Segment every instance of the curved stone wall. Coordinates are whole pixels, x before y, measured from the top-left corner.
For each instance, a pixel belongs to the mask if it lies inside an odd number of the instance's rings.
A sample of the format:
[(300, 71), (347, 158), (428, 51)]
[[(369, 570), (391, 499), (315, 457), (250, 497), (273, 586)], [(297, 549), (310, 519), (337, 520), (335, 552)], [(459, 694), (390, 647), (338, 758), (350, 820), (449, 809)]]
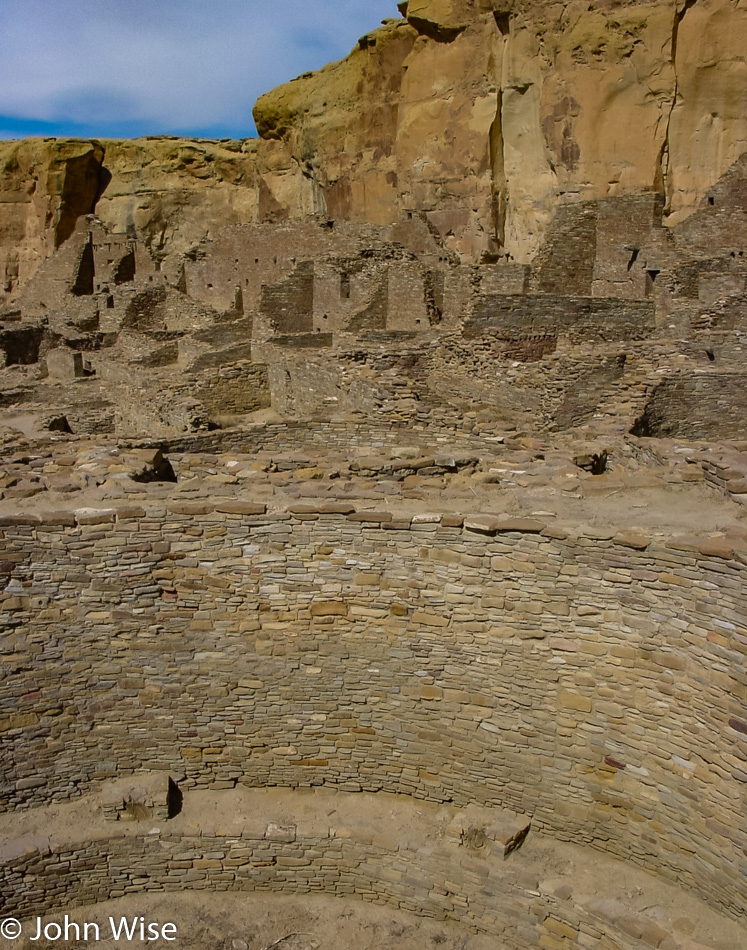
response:
[(169, 769), (183, 787), (334, 785), (345, 790), (385, 790), (440, 801), (508, 806), (532, 815), (533, 828), (605, 850), (687, 886), (733, 917), (747, 904), (747, 835), (743, 827), (747, 781), (745, 552), (727, 547), (723, 539), (652, 539), (594, 531), (576, 534), (528, 521), (500, 522), (497, 518), (352, 512), (339, 505), (263, 516), (253, 505), (231, 502), (217, 506), (184, 503), (149, 509), (125, 509), (3, 519), (5, 558), (16, 565), (3, 602), (2, 761), (6, 808), (75, 796), (102, 779), (141, 768)]
[[(26, 919), (33, 930), (36, 916), (81, 918), (72, 908), (141, 892), (169, 892), (194, 889), (329, 894), (387, 903), (417, 915), (455, 921), (468, 929), (500, 937), (500, 948), (561, 950), (573, 946), (628, 950), (676, 946), (683, 931), (700, 947), (741, 946), (745, 931), (690, 896), (615, 858), (596, 854), (591, 862), (587, 850), (531, 833), (520, 850), (504, 855), (517, 839), (510, 836), (526, 826), (526, 817), (500, 810), (427, 803), (403, 796), (318, 790), (312, 795), (298, 791), (234, 789), (228, 792), (190, 792), (185, 798), (185, 810), (169, 822), (109, 823), (89, 798), (53, 808), (37, 808), (12, 821), (0, 819), (0, 888), (4, 896), (3, 913)], [(20, 825), (33, 826), (36, 833), (5, 840)], [(619, 899), (636, 893), (640, 899)]]

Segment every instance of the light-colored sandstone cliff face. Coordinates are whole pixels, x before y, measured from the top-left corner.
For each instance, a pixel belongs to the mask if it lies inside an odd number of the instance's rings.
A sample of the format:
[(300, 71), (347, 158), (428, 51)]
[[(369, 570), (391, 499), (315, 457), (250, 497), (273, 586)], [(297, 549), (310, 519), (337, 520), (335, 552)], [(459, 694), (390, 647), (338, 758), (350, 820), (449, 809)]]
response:
[(201, 239), (231, 224), (252, 222), (265, 212), (256, 167), (257, 142), (207, 142), (155, 137), (146, 139), (88, 141), (39, 139), (0, 143), (0, 273), (3, 278), (0, 300), (11, 301), (36, 272), (40, 264), (72, 234), (78, 217), (95, 212), (110, 231), (137, 236), (155, 259), (162, 261), (167, 274), (181, 255)]
[(78, 217), (93, 211), (96, 201), (103, 150), (99, 144), (85, 141), (65, 141), (32, 139), (0, 143), (0, 287), (0, 300), (9, 297), (35, 273), (41, 261), (45, 259), (72, 234)]
[(697, 206), (714, 183), (747, 149), (747, 6), (738, 0), (698, 0), (680, 9), (675, 55), (677, 93), (669, 127), (669, 150), (667, 190), (673, 224), (681, 221)]
[(271, 92), (258, 101), (255, 113), (260, 134), (284, 142), (332, 216), (389, 223), (401, 208), (424, 211), (454, 249), (467, 259), (507, 255), (524, 262), (534, 258), (558, 203), (657, 190), (666, 193), (672, 224), (684, 219), (699, 203), (709, 188), (747, 148), (743, 103), (747, 94), (747, 12), (732, 0), (697, 0), (693, 2), (530, 2), (526, 0), (411, 0), (401, 21), (390, 21), (366, 37), (347, 59)]
[(258, 220), (260, 190), (256, 170), (256, 142), (223, 143), (164, 138), (150, 138), (135, 140), (102, 141), (105, 154), (101, 195), (95, 213), (110, 231), (138, 236), (156, 260), (164, 261), (164, 269), (168, 274), (177, 258), (200, 240), (223, 227)]
[(348, 57), (261, 96), (255, 109), (259, 141), (213, 142), (164, 138), (94, 142), (39, 140), (0, 144), (0, 299), (8, 304), (45, 258), (72, 232), (76, 217), (94, 210), (111, 232), (136, 234), (169, 276), (177, 273), (180, 254), (227, 225), (301, 219), (313, 213), (340, 220), (389, 225), (408, 213), (422, 213), (463, 261), (534, 260), (561, 203), (649, 192), (664, 194), (666, 223), (678, 224), (696, 209), (719, 179), (747, 149), (747, 10), (740, 0), (556, 0), (412, 0), (398, 5), (405, 13), (363, 37)]

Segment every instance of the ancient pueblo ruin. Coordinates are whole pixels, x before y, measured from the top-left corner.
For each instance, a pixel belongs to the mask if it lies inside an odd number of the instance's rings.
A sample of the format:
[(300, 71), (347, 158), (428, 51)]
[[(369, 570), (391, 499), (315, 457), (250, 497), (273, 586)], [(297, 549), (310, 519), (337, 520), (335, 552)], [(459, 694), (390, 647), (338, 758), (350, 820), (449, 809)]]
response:
[[(747, 947), (747, 16), (743, 0), (408, 0), (342, 60), (265, 94), (254, 107), (259, 139), (22, 140), (0, 144), (0, 917), (60, 920), (77, 908), (140, 900), (232, 900), (277, 895), (399, 916), (421, 938), (406, 946), (509, 950), (736, 950)], [(255, 950), (284, 935), (287, 948), (401, 946), (395, 932), (355, 944), (281, 930), (251, 935), (226, 917), (225, 941), (176, 944)]]

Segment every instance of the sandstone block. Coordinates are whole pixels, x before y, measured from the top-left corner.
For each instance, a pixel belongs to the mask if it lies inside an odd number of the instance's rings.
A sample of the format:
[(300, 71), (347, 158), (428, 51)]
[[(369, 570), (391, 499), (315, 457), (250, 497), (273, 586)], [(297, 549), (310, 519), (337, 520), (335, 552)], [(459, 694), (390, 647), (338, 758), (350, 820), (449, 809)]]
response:
[(420, 695), (421, 699), (430, 700), (435, 700), (443, 698), (443, 689), (432, 685), (424, 685), (420, 687)]
[(223, 501), (215, 503), (215, 511), (222, 513), (245, 515), (262, 515), (266, 513), (266, 505), (239, 501)]
[(650, 538), (634, 532), (626, 531), (614, 536), (614, 543), (637, 550), (645, 550), (648, 546), (650, 542)]
[(720, 558), (726, 560), (731, 560), (734, 556), (734, 548), (724, 540), (717, 538), (713, 538), (701, 544), (699, 548), (700, 553), (706, 556)]
[(114, 522), (117, 513), (115, 509), (107, 509), (81, 508), (74, 511), (76, 522), (80, 525), (91, 525), (109, 523)]
[(347, 616), (348, 612), (348, 607), (346, 603), (341, 601), (328, 601), (324, 602), (314, 602), (311, 606), (311, 617), (342, 616)]
[(558, 699), (559, 703), (563, 708), (570, 709), (582, 712), (591, 712), (592, 708), (592, 702), (590, 698), (566, 691), (562, 689), (558, 691)]
[(412, 616), (413, 623), (421, 623), (428, 626), (445, 627), (449, 625), (449, 618), (436, 614), (424, 611), (415, 611)]
[(297, 828), (296, 824), (272, 822), (267, 825), (264, 836), (267, 840), (286, 843), (293, 843), (296, 839)]
[(391, 522), (393, 517), (391, 512), (370, 511), (358, 511), (347, 515), (347, 520), (357, 522), (377, 524), (382, 524)]
[(55, 379), (66, 380), (81, 378), (85, 375), (83, 357), (82, 353), (65, 348), (59, 348), (50, 351), (47, 355), (46, 360), (49, 376)]

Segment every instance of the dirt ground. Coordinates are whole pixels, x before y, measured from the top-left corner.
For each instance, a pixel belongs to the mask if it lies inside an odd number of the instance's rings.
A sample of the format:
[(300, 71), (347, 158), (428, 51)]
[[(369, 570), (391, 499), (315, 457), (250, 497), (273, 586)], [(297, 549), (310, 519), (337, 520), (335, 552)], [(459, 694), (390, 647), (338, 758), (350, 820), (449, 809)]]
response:
[[(138, 948), (143, 946), (172, 947), (177, 950), (344, 950), (503, 950), (494, 937), (469, 933), (457, 924), (415, 917), (386, 905), (373, 905), (359, 900), (307, 895), (300, 897), (254, 893), (190, 893), (133, 895), (89, 907), (79, 907), (69, 912), (69, 919), (81, 925), (86, 922), (99, 923), (101, 939), (68, 943), (63, 940), (31, 940), (37, 934), (37, 921), (33, 919), (25, 925), (22, 939), (13, 942), (0, 939), (1, 950), (30, 950), (65, 946), (94, 947), (98, 950), (112, 950), (116, 947)], [(148, 944), (138, 938), (131, 941), (113, 939), (108, 919), (111, 915), (118, 926), (121, 917), (145, 916), (145, 922), (174, 923), (177, 928), (174, 943), (161, 940)], [(64, 913), (43, 918), (48, 921), (64, 924)]]

